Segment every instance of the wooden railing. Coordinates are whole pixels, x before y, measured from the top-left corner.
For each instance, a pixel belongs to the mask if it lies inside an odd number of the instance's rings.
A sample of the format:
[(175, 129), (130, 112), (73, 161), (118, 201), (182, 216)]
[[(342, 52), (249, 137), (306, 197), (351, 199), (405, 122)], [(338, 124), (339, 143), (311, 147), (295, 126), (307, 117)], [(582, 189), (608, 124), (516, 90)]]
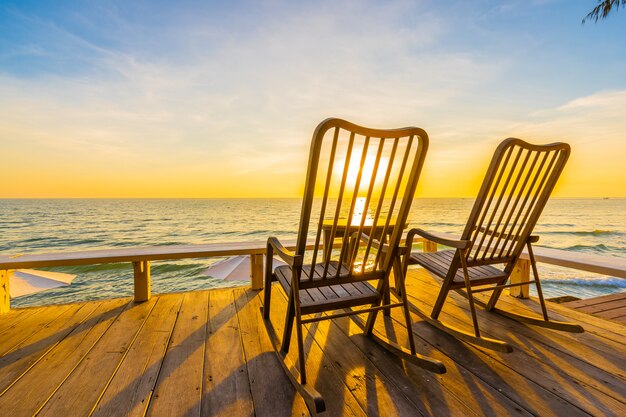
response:
[[(0, 314), (8, 312), (10, 308), (9, 281), (12, 271), (16, 269), (99, 264), (110, 263), (132, 263), (134, 271), (134, 297), (137, 302), (147, 301), (151, 295), (150, 261), (242, 255), (249, 255), (251, 259), (250, 281), (252, 289), (263, 289), (263, 259), (266, 249), (266, 241), (245, 242), (218, 243), (187, 245), (139, 247), (88, 251), (0, 256)], [(626, 259), (539, 247), (534, 247), (534, 253), (538, 262), (617, 277), (626, 278)], [(512, 282), (529, 282), (530, 266), (528, 254), (524, 252), (511, 277)], [(511, 295), (523, 298), (529, 297), (528, 285), (510, 288)], [(421, 239), (424, 251), (437, 251), (437, 243)], [(288, 249), (292, 249), (296, 246), (293, 242), (285, 242)], [(416, 239), (416, 243), (421, 241)]]

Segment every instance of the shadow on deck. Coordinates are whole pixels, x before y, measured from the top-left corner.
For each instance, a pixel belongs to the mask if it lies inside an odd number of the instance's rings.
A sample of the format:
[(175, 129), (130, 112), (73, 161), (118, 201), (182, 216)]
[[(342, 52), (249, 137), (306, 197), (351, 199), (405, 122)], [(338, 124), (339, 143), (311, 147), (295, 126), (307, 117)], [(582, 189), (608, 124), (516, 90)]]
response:
[[(0, 416), (115, 416), (119, 415), (156, 416), (279, 416), (308, 415), (307, 409), (283, 373), (260, 320), (261, 293), (242, 288), (155, 295), (148, 303), (136, 304), (125, 298), (84, 303), (13, 310), (0, 318)], [(580, 323), (587, 331), (582, 334), (570, 334), (526, 326), (481, 310), (479, 317), (484, 334), (503, 339), (514, 345), (514, 353), (499, 353), (471, 346), (442, 333), (413, 315), (417, 352), (442, 360), (449, 372), (438, 376), (403, 362), (361, 335), (359, 327), (348, 318), (310, 324), (306, 341), (308, 377), (325, 398), (330, 415), (380, 416), (537, 415), (626, 415), (626, 327), (550, 303), (552, 316)], [(432, 277), (421, 269), (410, 270), (408, 282), (411, 303), (428, 312), (439, 289)], [(470, 319), (466, 301), (453, 293), (441, 317), (451, 324), (469, 329)], [(378, 317), (378, 329), (407, 346), (399, 309), (389, 318)], [(286, 302), (276, 290), (271, 310), (274, 327), (281, 333)], [(498, 307), (516, 310), (538, 310), (535, 302), (503, 296)]]

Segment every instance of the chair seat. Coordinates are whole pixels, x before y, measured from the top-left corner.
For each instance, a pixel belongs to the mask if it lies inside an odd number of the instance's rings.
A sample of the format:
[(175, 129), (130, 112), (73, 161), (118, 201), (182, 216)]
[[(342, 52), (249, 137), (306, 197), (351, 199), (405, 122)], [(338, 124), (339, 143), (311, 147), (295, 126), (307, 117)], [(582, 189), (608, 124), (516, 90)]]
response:
[[(442, 278), (446, 277), (456, 251), (454, 250), (444, 250), (444, 251), (421, 253), (411, 253), (409, 264), (419, 264), (429, 271)], [(468, 267), (468, 273), (472, 286), (484, 285), (499, 282), (508, 276), (505, 272), (491, 265), (482, 265), (478, 266), (472, 266)], [(465, 285), (463, 270), (460, 266), (456, 271), (451, 288), (457, 288), (464, 287)]]
[[(302, 314), (309, 314), (380, 302), (380, 293), (367, 281), (362, 281), (337, 284), (331, 284), (336, 278), (327, 278), (328, 285), (321, 285), (314, 288), (300, 289), (300, 302)], [(277, 279), (287, 294), (290, 294), (291, 288), (291, 278), (292, 274), (291, 267), (287, 265), (276, 267), (274, 274)], [(314, 279), (319, 282), (325, 265), (324, 263), (315, 265), (314, 272), (315, 274)], [(328, 269), (328, 276), (332, 277), (336, 275), (338, 264), (336, 261), (330, 261)], [(305, 266), (302, 270), (301, 280), (306, 280), (310, 275), (311, 266)], [(344, 266), (342, 266), (339, 277), (340, 279), (348, 276), (350, 271)]]

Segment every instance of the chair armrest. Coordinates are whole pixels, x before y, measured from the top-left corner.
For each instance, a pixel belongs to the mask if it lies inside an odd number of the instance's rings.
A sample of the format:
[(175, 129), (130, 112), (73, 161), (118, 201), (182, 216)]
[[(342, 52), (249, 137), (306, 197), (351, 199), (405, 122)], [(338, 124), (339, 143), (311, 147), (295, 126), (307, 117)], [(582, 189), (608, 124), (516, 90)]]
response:
[(445, 246), (452, 247), (458, 249), (468, 249), (471, 245), (471, 241), (467, 240), (460, 240), (445, 238), (425, 231), (421, 229), (411, 229), (407, 234), (406, 242), (408, 248), (412, 243), (413, 238), (416, 234), (428, 240)]
[(272, 248), (272, 252), (279, 256), (280, 258), (290, 266), (294, 266), (298, 261), (299, 258), (301, 263), (301, 257), (299, 257), (294, 253), (285, 248), (276, 237), (268, 237), (267, 243), (268, 249)]

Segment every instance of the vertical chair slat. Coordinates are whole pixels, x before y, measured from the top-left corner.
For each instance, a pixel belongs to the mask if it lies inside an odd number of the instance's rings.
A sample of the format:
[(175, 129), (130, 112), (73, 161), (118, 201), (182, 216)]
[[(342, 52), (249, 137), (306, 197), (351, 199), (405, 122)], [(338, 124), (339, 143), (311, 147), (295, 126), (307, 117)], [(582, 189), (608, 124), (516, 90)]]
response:
[(560, 152), (554, 151), (548, 166), (545, 170), (542, 177), (525, 214), (521, 221), (516, 234), (519, 238), (511, 243), (511, 247), (516, 249), (510, 250), (510, 254), (520, 251), (523, 247), (525, 243), (523, 240), (525, 240), (532, 230), (547, 200), (548, 195), (541, 199), (546, 182), (553, 172), (553, 167)]
[[(487, 230), (489, 225), (484, 225), (484, 220), (488, 213), (493, 199), (495, 195), (501, 179), (504, 173), (505, 169), (514, 147), (510, 147), (504, 158), (504, 162), (500, 159), (496, 160), (498, 174), (494, 184), (493, 180), (487, 184), (487, 187), (485, 191), (489, 193), (489, 196), (486, 201), (481, 201), (480, 211), (481, 215), (478, 224), (475, 224), (475, 230), (472, 238), (471, 239), (473, 247), (475, 247), (474, 255), (472, 257), (473, 262), (477, 260), (481, 252), (482, 244), (486, 235), (480, 232), (483, 226)], [(482, 235), (482, 237), (478, 245), (475, 245), (476, 239)], [(475, 220), (474, 218), (469, 221)]]
[[(406, 150), (402, 159), (402, 163), (401, 164), (397, 182), (394, 191), (393, 195), (391, 199), (386, 220), (384, 226), (380, 235), (381, 237), (381, 244), (385, 243), (385, 237), (388, 232), (390, 223), (393, 216), (394, 209), (401, 183), (407, 163), (413, 142), (414, 136), (410, 136), (407, 143)], [(382, 250), (378, 250), (375, 260), (375, 265), (377, 265), (380, 259), (381, 253), (382, 255)], [(397, 224), (396, 227), (402, 227), (405, 225)]]
[[(389, 159), (387, 167), (381, 188), (380, 195), (373, 220), (372, 231), (377, 229), (380, 216), (384, 202), (387, 191), (388, 184), (392, 169), (395, 161), (395, 157), (399, 143), (399, 138), (394, 138), (392, 148), (390, 152)], [(368, 242), (365, 253), (368, 258), (372, 245), (373, 241), (373, 236)], [(379, 259), (378, 255), (375, 258), (374, 265), (376, 265)], [(380, 248), (376, 253), (380, 252)]]
[(482, 252), (481, 260), (484, 260), (488, 254), (492, 240), (495, 235), (495, 229), (492, 225), (495, 217), (498, 212), (501, 203), (505, 195), (514, 172), (514, 169), (518, 162), (522, 152), (522, 148), (518, 148), (518, 151), (516, 155), (512, 166), (504, 165), (503, 168), (503, 172), (506, 170), (508, 174), (502, 187), (501, 191), (498, 195), (495, 205), (491, 209), (491, 214), (481, 240), (480, 247), (488, 236), (491, 235)]
[[(523, 200), (522, 205), (517, 208), (531, 177), (537, 162), (542, 152), (534, 152), (528, 151), (528, 159), (531, 155), (535, 155), (528, 169), (516, 198), (503, 227), (502, 234), (506, 236), (504, 243), (503, 243), (497, 256), (500, 258), (504, 252), (510, 241), (516, 239), (511, 233), (520, 215), (523, 211), (526, 199)], [(511, 224), (512, 215), (516, 215), (514, 223)], [(530, 189), (526, 193), (526, 197), (529, 195)]]
[[(335, 126), (332, 145), (329, 158), (328, 169), (327, 171), (323, 197), (320, 209), (319, 224), (323, 225), (324, 218), (332, 176), (333, 168), (339, 133), (339, 128)], [(320, 240), (321, 235), (323, 231), (323, 227), (318, 227), (316, 233), (315, 244), (311, 264), (312, 269), (316, 264), (317, 257)], [(331, 241), (330, 249), (324, 246), (323, 250), (324, 252), (332, 250), (332, 243)]]
[[(343, 265), (345, 252), (348, 250), (350, 239), (350, 230), (352, 223), (356, 201), (358, 197), (363, 170), (367, 155), (370, 137), (366, 135), (362, 151), (357, 175), (346, 220), (346, 228), (345, 230), (339, 257), (339, 266)], [(337, 268), (336, 277), (340, 275), (341, 268)]]
[[(331, 258), (332, 249), (336, 234), (343, 198), (344, 189), (348, 174), (355, 134), (354, 132), (351, 132), (346, 153), (345, 162), (343, 170), (341, 182), (334, 216), (329, 241), (330, 243), (325, 261), (323, 277), (325, 279), (328, 275), (328, 270)], [(317, 227), (324, 227), (321, 224)]]
[(507, 246), (503, 246), (502, 254), (506, 249), (506, 256), (509, 256), (514, 247), (515, 243), (519, 238), (520, 227), (514, 234), (514, 231), (518, 225), (519, 218), (526, 218), (527, 209), (533, 204), (528, 202), (528, 200), (531, 196), (536, 183), (549, 155), (549, 152), (542, 151), (537, 153), (537, 159), (541, 156), (543, 156), (539, 165), (533, 175), (532, 169), (528, 177), (532, 177), (532, 180), (529, 186), (521, 206), (514, 220), (508, 233), (512, 237)]
[[(510, 218), (515, 207), (515, 203), (510, 209), (511, 215), (507, 216), (507, 212), (509, 209), (511, 201), (514, 197), (516, 201), (520, 198), (517, 189), (520, 179), (524, 176), (526, 165), (531, 154), (531, 152), (526, 152), (520, 147), (520, 154), (525, 153), (525, 157), (520, 166), (516, 169), (511, 169), (511, 174), (516, 170), (517, 174), (508, 194), (504, 205), (500, 211), (500, 214), (496, 223), (492, 230), (492, 234), (486, 247), (491, 248), (489, 258), (493, 259), (502, 239), (506, 239), (504, 232), (506, 228), (506, 223), (502, 224), (502, 221), (505, 217)], [(502, 232), (500, 232), (500, 226), (502, 225)], [(517, 166), (518, 158), (515, 163)], [(495, 243), (493, 243), (495, 237), (496, 239)]]
[[(360, 221), (357, 233), (357, 238), (360, 240), (367, 217), (367, 213), (369, 209), (370, 201), (376, 182), (381, 157), (384, 145), (382, 137), (379, 142), (373, 167), (366, 197), (363, 207)], [(374, 238), (375, 230), (375, 226), (373, 223), (370, 227), (370, 232), (368, 233), (370, 240)], [(366, 253), (361, 265), (361, 273), (365, 273), (365, 266), (367, 262), (367, 253)], [(353, 257), (358, 253), (358, 243), (355, 248), (356, 252)]]

